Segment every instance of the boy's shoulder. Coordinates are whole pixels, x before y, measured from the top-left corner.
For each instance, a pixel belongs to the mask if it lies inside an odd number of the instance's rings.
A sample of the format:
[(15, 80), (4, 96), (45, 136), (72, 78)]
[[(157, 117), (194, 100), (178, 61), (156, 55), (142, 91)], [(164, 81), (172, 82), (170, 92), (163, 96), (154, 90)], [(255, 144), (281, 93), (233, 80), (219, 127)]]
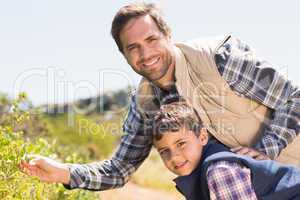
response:
[(234, 161), (224, 160), (217, 160), (219, 161), (211, 162), (209, 165), (206, 172), (206, 176), (209, 177), (219, 177), (229, 175), (236, 175), (236, 171), (237, 172), (242, 170), (243, 172), (250, 173), (250, 169), (240, 163)]

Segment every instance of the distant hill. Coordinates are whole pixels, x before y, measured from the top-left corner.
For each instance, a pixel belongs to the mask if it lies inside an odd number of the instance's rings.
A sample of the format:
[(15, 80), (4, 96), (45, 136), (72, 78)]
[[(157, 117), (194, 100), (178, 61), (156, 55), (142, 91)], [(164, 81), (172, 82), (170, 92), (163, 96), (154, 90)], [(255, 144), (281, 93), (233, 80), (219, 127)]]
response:
[(84, 98), (71, 103), (61, 104), (47, 104), (40, 106), (41, 110), (45, 113), (49, 115), (54, 115), (66, 113), (72, 111), (82, 114), (88, 115), (96, 113), (103, 113), (107, 111), (114, 110), (116, 110), (124, 107), (127, 106), (130, 100), (131, 92), (129, 88), (125, 88), (127, 89), (123, 89), (115, 91), (107, 92), (103, 94), (94, 97)]

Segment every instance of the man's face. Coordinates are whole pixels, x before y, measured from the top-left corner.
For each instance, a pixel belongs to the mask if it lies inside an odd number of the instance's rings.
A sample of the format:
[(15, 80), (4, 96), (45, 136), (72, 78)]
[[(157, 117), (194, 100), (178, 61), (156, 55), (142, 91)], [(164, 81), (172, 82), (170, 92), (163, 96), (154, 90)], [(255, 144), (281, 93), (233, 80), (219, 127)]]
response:
[(201, 133), (198, 137), (191, 131), (190, 131), (183, 128), (176, 132), (165, 132), (160, 140), (154, 140), (154, 145), (161, 157), (166, 167), (175, 174), (180, 176), (189, 175), (197, 166), (201, 158), (203, 146), (206, 145), (208, 138), (205, 130), (202, 129)]
[(131, 19), (123, 28), (120, 34), (120, 38), (122, 45), (123, 49), (123, 53), (127, 61), (134, 71), (143, 76), (151, 81), (158, 81), (166, 75), (170, 66), (173, 62), (172, 49), (172, 45), (169, 36), (164, 35), (159, 29), (153, 19), (149, 15), (145, 15), (140, 17)]

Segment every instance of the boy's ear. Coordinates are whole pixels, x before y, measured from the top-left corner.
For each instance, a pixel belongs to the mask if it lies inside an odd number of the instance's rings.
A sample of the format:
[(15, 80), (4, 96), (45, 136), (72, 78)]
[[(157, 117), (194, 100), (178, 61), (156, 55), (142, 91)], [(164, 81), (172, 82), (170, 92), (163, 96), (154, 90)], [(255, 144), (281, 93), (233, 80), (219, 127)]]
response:
[(200, 141), (202, 145), (206, 145), (208, 141), (208, 134), (206, 128), (201, 128), (198, 138)]

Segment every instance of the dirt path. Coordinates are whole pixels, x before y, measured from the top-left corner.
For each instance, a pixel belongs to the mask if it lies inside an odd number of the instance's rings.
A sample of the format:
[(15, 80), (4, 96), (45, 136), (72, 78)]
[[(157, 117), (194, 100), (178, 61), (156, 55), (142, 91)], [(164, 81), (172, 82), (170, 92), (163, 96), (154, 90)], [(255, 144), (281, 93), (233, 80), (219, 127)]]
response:
[(137, 185), (131, 182), (128, 182), (123, 188), (105, 191), (100, 192), (100, 194), (101, 200), (180, 200), (185, 199), (179, 194), (173, 194), (158, 190), (146, 188)]

